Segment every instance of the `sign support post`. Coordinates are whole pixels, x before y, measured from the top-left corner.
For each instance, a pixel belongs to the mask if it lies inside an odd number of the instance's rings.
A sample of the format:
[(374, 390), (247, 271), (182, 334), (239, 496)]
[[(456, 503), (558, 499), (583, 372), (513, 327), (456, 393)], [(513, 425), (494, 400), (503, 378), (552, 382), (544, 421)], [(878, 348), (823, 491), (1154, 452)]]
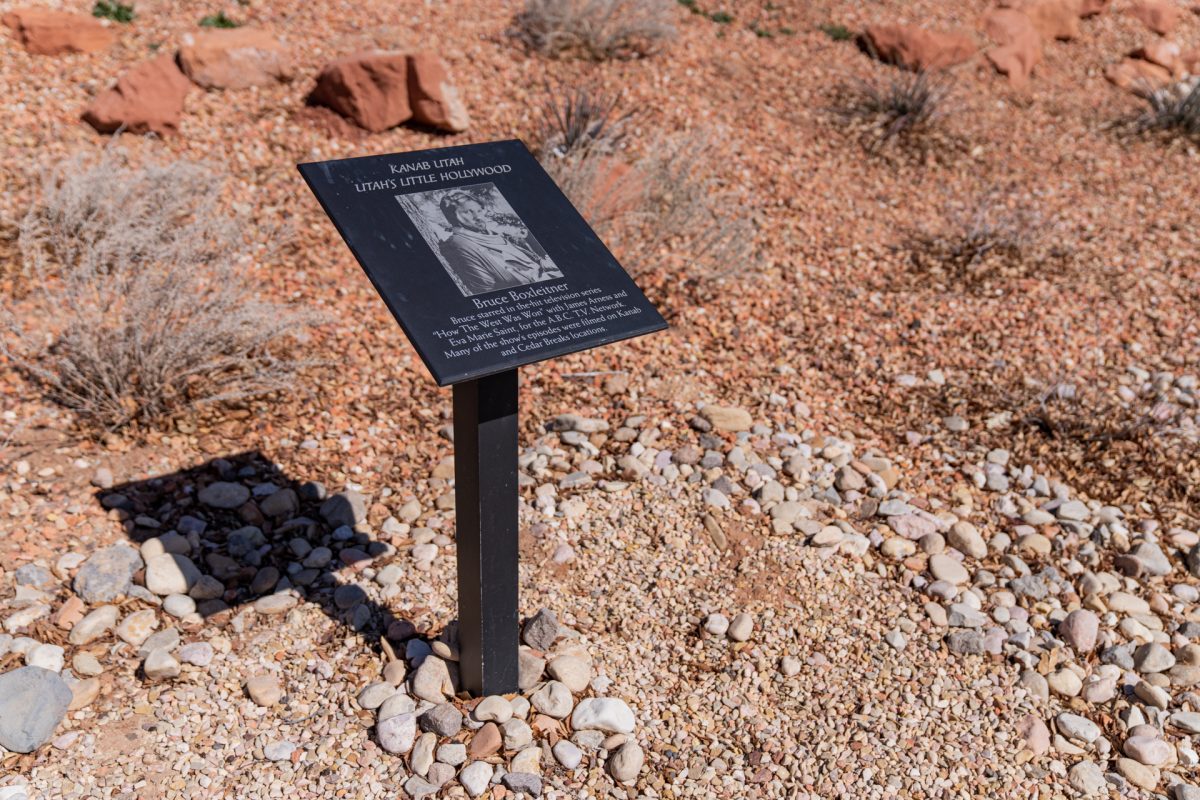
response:
[(518, 443), (518, 374), (515, 368), (453, 386), (453, 408), (459, 627), (460, 671), (463, 687), (475, 697), (518, 691), (518, 594), (519, 580), (517, 455)]

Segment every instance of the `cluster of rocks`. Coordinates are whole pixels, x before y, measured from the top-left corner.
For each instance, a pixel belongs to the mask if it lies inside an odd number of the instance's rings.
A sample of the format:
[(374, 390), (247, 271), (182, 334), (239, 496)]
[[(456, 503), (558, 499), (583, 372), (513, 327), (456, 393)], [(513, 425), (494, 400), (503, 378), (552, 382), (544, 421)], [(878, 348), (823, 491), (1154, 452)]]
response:
[(541, 796), (543, 770), (554, 764), (569, 772), (601, 763), (616, 782), (633, 783), (643, 767), (645, 754), (633, 736), (636, 717), (622, 699), (602, 696), (611, 681), (594, 673), (590, 656), (574, 632), (561, 628), (552, 612), (544, 608), (525, 623), (520, 652), (519, 694), (468, 699), (460, 690), (454, 627), (450, 626), (433, 642), (417, 636), (401, 639), (412, 630), (392, 631), (388, 638), (404, 640), (403, 655), (385, 662), (380, 679), (364, 687), (357, 696), (360, 707), (375, 712), (375, 735), (383, 751), (406, 759), (412, 774), (403, 786), (411, 797), (429, 797), (456, 780), (471, 798), (479, 796), (498, 783), (515, 793)]
[[(992, 44), (984, 52), (985, 58), (1015, 86), (1025, 86), (1042, 60), (1045, 44), (1052, 41), (1070, 41), (1081, 34), (1080, 20), (1098, 15), (1106, 10), (1108, 0), (1003, 0), (984, 14), (980, 28)], [(910, 24), (880, 24), (866, 27), (862, 37), (863, 46), (883, 61), (914, 70), (940, 70), (970, 61), (980, 49), (972, 35), (961, 31), (937, 31)], [(1122, 88), (1139, 89), (1147, 83), (1156, 88), (1200, 70), (1200, 50), (1184, 52), (1178, 43), (1165, 38), (1157, 38), (1106, 70), (1106, 78)], [(1138, 0), (1125, 10), (1160, 37), (1167, 37), (1175, 30), (1181, 16), (1180, 9), (1167, 0)]]
[[(83, 112), (82, 118), (100, 133), (117, 132), (172, 134), (179, 130), (187, 95), (195, 86), (212, 90), (233, 90), (290, 81), (297, 76), (286, 44), (262, 29), (240, 27), (187, 34), (177, 52), (165, 53), (136, 65), (120, 76), (112, 87), (98, 94)], [(442, 59), (431, 53), (366, 53), (351, 54), (321, 69), (309, 102), (330, 108), (369, 131), (378, 132), (411, 121), (447, 132), (463, 132), (471, 124), (466, 107)], [(26, 7), (5, 14), (3, 20), (29, 53), (41, 55), (92, 52), (109, 47), (117, 39), (112, 27), (93, 18), (67, 12)]]

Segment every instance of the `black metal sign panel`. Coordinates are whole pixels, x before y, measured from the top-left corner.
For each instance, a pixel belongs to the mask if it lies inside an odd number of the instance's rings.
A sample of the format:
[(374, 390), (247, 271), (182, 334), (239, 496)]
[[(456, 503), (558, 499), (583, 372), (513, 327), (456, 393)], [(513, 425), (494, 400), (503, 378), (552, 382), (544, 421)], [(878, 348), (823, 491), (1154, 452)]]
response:
[(414, 152), (300, 164), (300, 172), (418, 352), (438, 384), (444, 386), (491, 375), (526, 364), (664, 329), (664, 320), (520, 140), (511, 140)]

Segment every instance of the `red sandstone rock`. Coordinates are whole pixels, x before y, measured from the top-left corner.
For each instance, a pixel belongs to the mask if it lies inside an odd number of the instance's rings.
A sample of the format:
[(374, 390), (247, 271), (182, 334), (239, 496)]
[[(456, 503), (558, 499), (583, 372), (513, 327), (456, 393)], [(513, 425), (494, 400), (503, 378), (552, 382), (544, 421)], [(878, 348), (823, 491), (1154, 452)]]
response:
[(457, 89), (451, 81), (445, 63), (433, 53), (417, 53), (409, 57), (408, 68), (408, 94), (415, 121), (449, 132), (464, 132), (470, 125), (469, 115)]
[(1014, 86), (1023, 87), (1027, 84), (1036, 66), (1041, 62), (1043, 54), (1042, 38), (1031, 19), (1025, 13), (1009, 8), (992, 9), (985, 18), (985, 33), (997, 45), (987, 51), (986, 56), (996, 69), (1007, 76)]
[(1154, 32), (1164, 36), (1170, 33), (1180, 21), (1181, 9), (1167, 0), (1138, 0), (1135, 4), (1129, 8), (1129, 13), (1139, 20)]
[(1141, 59), (1127, 58), (1120, 63), (1109, 65), (1105, 71), (1105, 77), (1112, 83), (1120, 88), (1144, 95), (1171, 83), (1172, 77), (1170, 72), (1162, 67)]
[(282, 43), (265, 31), (251, 28), (219, 29), (188, 35), (179, 51), (179, 63), (183, 71), (192, 81), (205, 88), (232, 89), (268, 84), (292, 78), (293, 68), (287, 51)]
[(316, 87), (310, 96), (310, 102), (328, 107), (365, 129), (374, 132), (381, 132), (409, 120), (413, 115), (409, 100), (408, 77), (408, 56), (398, 53), (364, 53), (347, 57), (326, 66), (318, 76)]
[(999, 5), (1020, 11), (1026, 14), (1039, 34), (1046, 40), (1054, 39), (1067, 40), (1076, 38), (1080, 32), (1080, 19), (1082, 15), (1082, 0), (1005, 0)]
[(164, 135), (177, 132), (186, 95), (192, 88), (192, 84), (178, 68), (172, 55), (164, 54), (135, 66), (119, 78), (115, 86), (98, 95), (83, 113), (83, 119), (101, 133), (110, 133), (122, 128), (127, 132), (140, 133), (152, 132)]
[(21, 8), (4, 14), (0, 21), (13, 30), (16, 37), (30, 54), (55, 55), (66, 53), (83, 53), (103, 50), (110, 46), (115, 39), (115, 33), (95, 18), (72, 13), (40, 8)]
[(1081, 0), (1080, 7), (1080, 16), (1084, 18), (1097, 15), (1103, 12), (1107, 7), (1109, 0)]
[(970, 37), (960, 33), (934, 32), (912, 25), (878, 25), (867, 27), (864, 32), (865, 46), (882, 61), (914, 70), (928, 70), (943, 69), (969, 60), (977, 50), (976, 45)]
[(1180, 45), (1176, 42), (1164, 39), (1155, 39), (1131, 54), (1131, 57), (1144, 60), (1162, 67), (1178, 77), (1182, 76), (1185, 66)]

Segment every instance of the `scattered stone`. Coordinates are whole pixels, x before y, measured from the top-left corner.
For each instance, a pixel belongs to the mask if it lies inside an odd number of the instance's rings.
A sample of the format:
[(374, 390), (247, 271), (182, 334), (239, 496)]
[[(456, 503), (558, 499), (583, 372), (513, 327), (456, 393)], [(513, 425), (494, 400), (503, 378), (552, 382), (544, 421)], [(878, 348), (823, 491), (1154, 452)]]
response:
[(154, 680), (166, 680), (178, 677), (181, 671), (181, 664), (165, 649), (160, 648), (152, 651), (147, 655), (143, 664), (143, 671), (147, 678)]
[(502, 780), (505, 787), (515, 793), (528, 795), (534, 797), (540, 797), (542, 789), (541, 777), (530, 773), (520, 772), (506, 772)]
[(417, 724), (415, 715), (411, 713), (405, 713), (392, 716), (377, 722), (376, 729), (377, 738), (380, 745), (386, 752), (393, 754), (406, 754), (412, 749), (417, 733)]
[(81, 646), (86, 645), (105, 635), (114, 628), (117, 623), (119, 612), (116, 606), (106, 605), (95, 609), (84, 617), (72, 627), (68, 640), (72, 645)]
[(238, 89), (290, 80), (294, 72), (287, 50), (277, 39), (265, 31), (248, 27), (240, 27), (185, 34), (178, 55), (178, 62), (185, 75), (201, 87), (212, 89)]
[(425, 658), (412, 676), (412, 693), (419, 698), (435, 704), (443, 702), (447, 697), (454, 695), (454, 688), (446, 662), (440, 658), (431, 655)]
[(1101, 736), (1101, 729), (1096, 723), (1080, 715), (1063, 712), (1056, 717), (1056, 722), (1059, 732), (1071, 739), (1088, 744), (1093, 742)]
[(724, 614), (714, 613), (709, 615), (705, 618), (703, 626), (705, 631), (710, 634), (718, 637), (725, 636), (730, 626), (730, 621)]
[(1140, 645), (1134, 652), (1134, 662), (1138, 671), (1144, 674), (1165, 672), (1175, 665), (1176, 660), (1169, 650), (1156, 642)]
[(283, 691), (277, 679), (270, 675), (256, 675), (246, 680), (245, 689), (247, 694), (253, 702), (262, 707), (269, 707), (274, 705), (282, 699)]
[(930, 571), (937, 580), (944, 580), (955, 585), (962, 585), (970, 582), (970, 576), (966, 569), (956, 560), (945, 554), (940, 553), (930, 556), (929, 563)]
[(635, 719), (632, 711), (624, 701), (616, 698), (585, 698), (577, 705), (571, 718), (572, 728), (576, 730), (594, 729), (612, 733), (630, 734), (634, 731)]
[(428, 52), (420, 52), (409, 56), (407, 64), (408, 98), (414, 121), (451, 133), (466, 131), (470, 125), (470, 119), (465, 105), (457, 88), (451, 80), (445, 63), (437, 56)]
[(159, 623), (155, 610), (144, 609), (130, 614), (117, 626), (116, 631), (117, 636), (124, 641), (135, 646), (139, 646), (148, 639), (153, 632), (158, 629)]
[(502, 725), (510, 720), (513, 716), (513, 706), (506, 698), (496, 695), (486, 697), (477, 704), (472, 712), (472, 717), (481, 722), (493, 721)]
[(35, 666), (26, 666), (0, 675), (0, 747), (19, 753), (30, 753), (49, 740), (66, 713), (73, 698), (71, 690), (57, 673)]
[(707, 403), (700, 411), (700, 415), (716, 430), (736, 433), (750, 430), (753, 424), (753, 419), (748, 412), (740, 408), (720, 406)]
[(556, 719), (563, 719), (571, 713), (573, 702), (571, 691), (561, 682), (552, 680), (545, 683), (530, 699), (532, 706), (541, 713)]
[(480, 761), (475, 761), (466, 767), (459, 773), (458, 780), (469, 796), (473, 798), (480, 796), (489, 788), (494, 771), (494, 767), (490, 764)]
[(117, 545), (96, 552), (81, 566), (74, 579), (73, 586), (75, 593), (88, 604), (106, 603), (129, 594), (133, 575), (143, 567), (143, 561), (137, 550), (125, 545)]
[(463, 715), (452, 703), (440, 703), (420, 716), (419, 721), (421, 730), (433, 733), (441, 737), (453, 737), (461, 730), (463, 723)]
[(1058, 635), (1079, 654), (1085, 655), (1091, 652), (1095, 647), (1099, 630), (1099, 618), (1095, 613), (1087, 609), (1078, 609), (1068, 614), (1058, 626)]
[(240, 483), (217, 481), (206, 486), (198, 492), (198, 500), (204, 505), (218, 509), (231, 510), (239, 508), (250, 499), (250, 490)]
[(264, 746), (263, 751), (264, 757), (268, 760), (274, 762), (291, 761), (294, 752), (299, 748), (296, 744), (287, 740), (271, 742)]
[(1031, 751), (1035, 756), (1044, 754), (1049, 750), (1051, 742), (1049, 730), (1041, 718), (1033, 714), (1028, 714), (1017, 724), (1017, 732), (1023, 739), (1025, 748)]
[(613, 779), (621, 783), (631, 783), (635, 781), (644, 763), (644, 753), (636, 742), (628, 741), (609, 756), (606, 767)]
[(912, 25), (870, 25), (864, 30), (863, 38), (871, 52), (882, 61), (916, 71), (930, 71), (943, 69), (965, 62), (975, 54), (976, 46), (969, 36), (959, 33), (947, 33), (931, 31)]
[(214, 656), (214, 649), (211, 644), (204, 642), (195, 642), (182, 646), (179, 650), (177, 655), (180, 661), (198, 667), (207, 667), (211, 662)]
[(347, 490), (328, 497), (320, 506), (320, 514), (332, 528), (337, 528), (343, 526), (353, 527), (366, 518), (367, 506), (365, 497), (357, 491)]
[(559, 628), (557, 618), (554, 612), (546, 608), (542, 608), (532, 617), (526, 621), (522, 631), (522, 640), (528, 645), (536, 650), (546, 652), (552, 647), (559, 634)]
[(1085, 797), (1108, 796), (1108, 785), (1104, 776), (1104, 772), (1099, 765), (1091, 761), (1081, 761), (1070, 769), (1068, 773), (1068, 781), (1073, 788)]
[(52, 56), (70, 53), (88, 53), (107, 49), (116, 38), (115, 32), (93, 17), (45, 8), (18, 8), (4, 14), (0, 21), (14, 31), (14, 36), (30, 54)]
[(1148, 791), (1153, 791), (1158, 785), (1160, 778), (1160, 771), (1155, 767), (1144, 765), (1132, 758), (1118, 758), (1117, 763), (1117, 771), (1134, 785)]
[(493, 722), (488, 722), (475, 733), (468, 746), (468, 752), (471, 759), (482, 759), (490, 757), (499, 751), (503, 743), (503, 738), (499, 727)]
[(750, 637), (753, 627), (753, 618), (747, 613), (742, 613), (736, 614), (730, 622), (726, 635), (732, 641), (741, 642), (747, 641)]
[(201, 576), (200, 571), (188, 557), (171, 553), (164, 553), (151, 558), (146, 564), (145, 581), (147, 589), (157, 595), (186, 594), (197, 584)]
[(555, 744), (552, 749), (552, 753), (561, 766), (568, 770), (573, 770), (577, 768), (582, 761), (583, 753), (580, 748), (568, 740), (562, 739)]

